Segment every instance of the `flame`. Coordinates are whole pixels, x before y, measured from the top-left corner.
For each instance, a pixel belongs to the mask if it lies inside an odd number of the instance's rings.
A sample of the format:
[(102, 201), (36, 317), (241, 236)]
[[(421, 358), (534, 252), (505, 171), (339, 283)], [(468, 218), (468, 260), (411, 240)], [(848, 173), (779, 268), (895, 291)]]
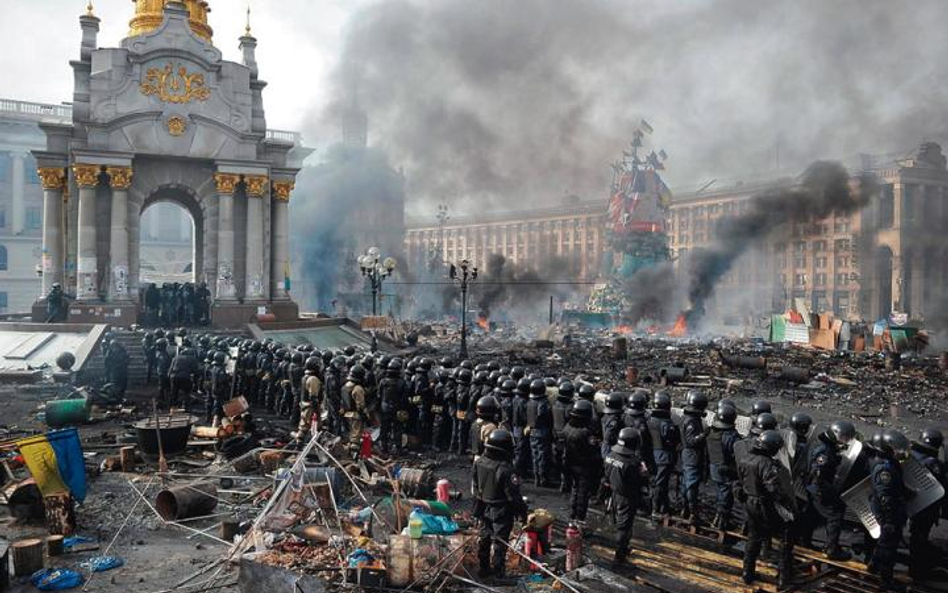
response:
[(632, 326), (624, 325), (619, 325), (614, 328), (614, 332), (621, 334), (632, 334), (634, 330)]
[(684, 337), (687, 333), (688, 330), (686, 318), (684, 314), (680, 314), (676, 320), (675, 324), (671, 330), (669, 330), (668, 335), (674, 337)]
[(476, 323), (482, 330), (486, 332), (490, 331), (489, 321), (487, 317), (483, 316), (478, 316)]

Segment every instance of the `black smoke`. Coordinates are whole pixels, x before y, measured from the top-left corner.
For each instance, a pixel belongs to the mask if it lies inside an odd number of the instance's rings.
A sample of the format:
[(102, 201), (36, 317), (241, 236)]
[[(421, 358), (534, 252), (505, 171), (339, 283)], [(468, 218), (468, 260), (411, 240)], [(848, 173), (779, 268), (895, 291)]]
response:
[(687, 315), (689, 326), (693, 326), (704, 315), (706, 303), (720, 280), (731, 268), (737, 258), (749, 249), (759, 244), (776, 229), (786, 225), (824, 219), (834, 214), (849, 214), (866, 206), (877, 190), (876, 178), (868, 174), (860, 175), (851, 187), (851, 177), (845, 168), (838, 163), (818, 161), (807, 167), (797, 187), (771, 190), (752, 197), (745, 212), (718, 220), (716, 242), (709, 248), (693, 251), (689, 273), (688, 296), (691, 305)]
[(673, 264), (668, 262), (642, 268), (623, 281), (621, 286), (624, 297), (623, 312), (629, 324), (633, 326), (643, 321), (652, 322), (667, 322), (673, 320), (681, 310), (682, 301), (680, 288)]
[(511, 263), (504, 255), (495, 253), (488, 257), (486, 268), (479, 271), (478, 281), (472, 285), (472, 297), (480, 315), (489, 319), (499, 319), (503, 321), (546, 319), (551, 295), (558, 302), (576, 293), (576, 286), (568, 282), (577, 275), (571, 271), (567, 261), (556, 256), (551, 256), (544, 259), (536, 269)]
[(650, 3), (609, 0), (392, 0), (368, 3), (352, 15), (334, 79), (341, 99), (354, 87), (370, 117), (371, 136), (406, 172), (410, 200), (431, 203), (458, 198), (452, 205), (456, 211), (508, 207), (514, 197), (519, 205), (549, 203), (570, 190), (588, 200), (608, 195), (609, 163), (619, 155), (642, 116), (655, 127), (655, 142), (670, 152), (668, 175), (672, 186), (699, 185), (711, 179), (773, 175), (774, 169), (799, 170), (817, 157), (848, 159), (861, 152), (886, 153), (910, 149), (923, 138), (940, 139), (948, 130), (948, 61), (940, 58), (948, 47), (943, 0), (920, 0), (911, 4), (857, 0), (728, 0)]

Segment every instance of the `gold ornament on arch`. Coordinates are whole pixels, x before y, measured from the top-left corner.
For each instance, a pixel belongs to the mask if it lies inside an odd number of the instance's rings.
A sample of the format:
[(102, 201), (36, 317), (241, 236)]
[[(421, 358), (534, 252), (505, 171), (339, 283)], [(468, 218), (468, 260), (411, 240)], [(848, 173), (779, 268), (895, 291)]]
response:
[(265, 194), (268, 183), (268, 177), (265, 175), (246, 175), (244, 178), (247, 196), (253, 198), (261, 198)]
[(187, 126), (185, 119), (179, 116), (173, 116), (168, 119), (166, 123), (169, 135), (176, 137), (183, 135), (185, 133)]
[(155, 68), (149, 68), (140, 87), (141, 93), (147, 96), (156, 96), (162, 102), (177, 104), (186, 104), (194, 100), (205, 102), (211, 95), (211, 90), (205, 87), (205, 77), (203, 73), (195, 72), (189, 72), (186, 67), (180, 64), (176, 66), (169, 62), (163, 69)]
[(291, 193), (295, 187), (295, 183), (292, 181), (274, 181), (272, 185), (273, 191), (273, 195), (278, 201), (289, 202)]
[(44, 190), (64, 190), (66, 183), (66, 174), (63, 168), (57, 167), (41, 167), (37, 169), (38, 178), (40, 178), (42, 186)]

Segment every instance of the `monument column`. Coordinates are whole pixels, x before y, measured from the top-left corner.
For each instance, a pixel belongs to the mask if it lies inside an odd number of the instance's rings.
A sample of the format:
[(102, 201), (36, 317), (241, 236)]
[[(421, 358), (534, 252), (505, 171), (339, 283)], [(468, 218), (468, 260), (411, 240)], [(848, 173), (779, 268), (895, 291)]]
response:
[(215, 179), (218, 198), (218, 248), (217, 261), (216, 300), (234, 300), (236, 296), (234, 279), (234, 194), (236, 186), (239, 181), (239, 176), (235, 174), (215, 173)]
[(288, 239), (288, 205), (291, 193), (294, 188), (294, 181), (289, 180), (285, 181), (274, 181), (272, 190), (273, 194), (271, 246), (273, 256), (271, 265), (272, 287), (271, 292), (273, 300), (285, 300), (289, 298), (290, 282)]
[(268, 177), (264, 175), (245, 175), (247, 201), (246, 264), (245, 300), (261, 300), (265, 298), (265, 280), (263, 272), (263, 238), (262, 219), (263, 198), (266, 194), (268, 187)]
[(78, 218), (78, 266), (76, 296), (77, 301), (84, 301), (95, 300), (99, 296), (97, 283), (98, 279), (96, 237), (96, 190), (100, 169), (99, 165), (73, 164), (73, 173), (79, 189)]
[(66, 183), (65, 169), (58, 167), (44, 167), (37, 170), (41, 181), (44, 193), (43, 241), (42, 252), (42, 291), (41, 298), (45, 298), (54, 284), (63, 284), (64, 267), (63, 252), (63, 230), (62, 225), (64, 200), (63, 195)]
[(109, 167), (105, 170), (109, 176), (112, 195), (111, 206), (110, 253), (111, 271), (109, 293), (110, 299), (125, 300), (129, 299), (129, 249), (128, 226), (128, 190), (132, 182), (133, 171), (131, 167)]
[(24, 231), (25, 227), (25, 154), (16, 152), (11, 155), (12, 157), (12, 230), (14, 235), (19, 235)]

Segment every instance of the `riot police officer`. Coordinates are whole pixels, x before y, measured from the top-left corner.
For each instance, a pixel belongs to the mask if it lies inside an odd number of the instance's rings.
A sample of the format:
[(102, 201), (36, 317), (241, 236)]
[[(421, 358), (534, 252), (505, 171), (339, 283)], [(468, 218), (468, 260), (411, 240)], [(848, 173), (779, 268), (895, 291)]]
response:
[(557, 388), (557, 395), (551, 410), (553, 422), (553, 457), (555, 468), (560, 478), (560, 492), (564, 493), (570, 489), (568, 479), (569, 473), (566, 469), (563, 457), (565, 448), (563, 432), (569, 420), (569, 413), (573, 403), (574, 391), (573, 384), (569, 381), (562, 381)]
[(716, 487), (716, 514), (712, 526), (723, 531), (729, 530), (734, 499), (733, 492), (733, 483), (737, 478), (737, 465), (734, 453), (734, 444), (741, 439), (735, 427), (737, 416), (737, 409), (732, 406), (725, 406), (716, 413), (707, 441), (710, 476)]
[(812, 418), (805, 413), (797, 412), (792, 415), (789, 424), (790, 429), (795, 438), (795, 443), (790, 453), (792, 457), (790, 470), (793, 490), (797, 499), (799, 512), (795, 524), (795, 542), (805, 547), (811, 547), (812, 541), (812, 533), (818, 520), (818, 515), (809, 502), (806, 492), (806, 483), (809, 445), (808, 440), (810, 431), (812, 427)]
[(590, 428), (593, 416), (593, 404), (585, 400), (576, 400), (570, 413), (569, 423), (564, 430), (565, 451), (564, 456), (566, 470), (570, 473), (571, 494), (570, 498), (571, 520), (585, 521), (593, 485), (601, 469), (601, 460), (598, 439)]
[[(909, 545), (910, 555), (910, 574), (915, 578), (924, 574), (926, 570), (934, 565), (938, 555), (929, 538), (931, 530), (937, 523), (945, 506), (944, 499), (923, 509), (911, 517)], [(916, 461), (930, 472), (944, 487), (948, 488), (948, 466), (939, 459), (944, 443), (943, 435), (939, 430), (930, 427), (923, 430), (918, 441), (912, 444), (912, 456)]]
[(640, 436), (638, 430), (631, 428), (623, 428), (620, 432), (616, 443), (605, 458), (604, 465), (605, 478), (611, 491), (615, 524), (618, 534), (618, 540), (614, 560), (616, 564), (624, 563), (627, 558), (636, 512), (641, 504), (643, 491), (648, 481), (648, 470), (638, 452), (640, 448)]
[(577, 399), (582, 399), (592, 404), (592, 418), (590, 422), (590, 428), (594, 434), (598, 439), (602, 439), (602, 428), (600, 416), (595, 404), (595, 389), (590, 383), (582, 383), (577, 390)]
[(366, 374), (364, 367), (357, 364), (350, 369), (346, 384), (342, 388), (341, 394), (343, 414), (349, 428), (349, 443), (357, 455), (360, 448), (362, 436), (366, 421), (365, 392), (363, 385)]
[(458, 455), (463, 456), (467, 453), (469, 446), (470, 427), (473, 421), (469, 416), (469, 410), (471, 406), (473, 374), (469, 368), (463, 368), (464, 361), (457, 374), (456, 408), (452, 441)]
[(672, 473), (677, 463), (677, 451), (681, 442), (680, 431), (671, 418), (671, 400), (668, 394), (663, 391), (657, 391), (653, 398), (653, 407), (648, 424), (650, 434), (653, 445), (653, 455), (655, 463), (655, 473), (651, 489), (652, 499), (652, 513), (661, 515), (669, 513), (669, 485)]
[(606, 397), (603, 414), (600, 422), (602, 439), (601, 446), (601, 454), (604, 459), (607, 456), (617, 442), (619, 437), (619, 433), (623, 426), (623, 421), (622, 417), (626, 396), (620, 392), (611, 392)]
[(206, 406), (205, 411), (206, 422), (215, 424), (223, 418), (223, 405), (229, 397), (231, 390), (230, 382), (231, 378), (226, 371), (225, 365), (227, 357), (224, 352), (219, 351), (213, 354), (213, 365), (210, 371), (210, 386), (209, 393), (205, 395)]
[(322, 382), (319, 376), (320, 362), (316, 356), (310, 356), (304, 362), (304, 377), (301, 390), (300, 409), (300, 418), (296, 438), (297, 442), (304, 442), (308, 440), (310, 432), (315, 423), (318, 427), (320, 421), (322, 404), (321, 400), (322, 388)]
[[(653, 447), (648, 426), (648, 417), (647, 410), (649, 398), (648, 390), (641, 388), (637, 388), (628, 396), (627, 408), (623, 418), (623, 423), (627, 427), (636, 429), (639, 433), (639, 455), (649, 469), (650, 474), (654, 474), (654, 464)], [(644, 500), (645, 505), (650, 507), (650, 500)]]
[(336, 355), (332, 359), (326, 372), (324, 389), (325, 393), (324, 400), (328, 416), (329, 430), (341, 436), (346, 432), (345, 419), (341, 413), (342, 405), (343, 372), (345, 368), (345, 361), (344, 357)]
[(848, 421), (840, 420), (832, 423), (830, 427), (818, 436), (818, 443), (811, 450), (808, 459), (806, 486), (809, 502), (813, 508), (824, 520), (827, 536), (827, 543), (824, 551), (829, 559), (839, 561), (850, 560), (851, 554), (841, 549), (839, 541), (845, 508), (836, 486), (836, 475), (842, 460), (841, 453), (855, 437), (855, 427)]
[(443, 368), (438, 371), (438, 383), (434, 392), (434, 399), (432, 403), (433, 431), (433, 437), (435, 449), (440, 452), (444, 452), (450, 448), (451, 432), (452, 427), (451, 404), (455, 397), (455, 386), (452, 372), (447, 368)]
[(429, 374), (432, 362), (428, 359), (422, 359), (418, 364), (410, 385), (411, 401), (413, 410), (412, 417), (414, 421), (413, 432), (419, 439), (419, 444), (423, 447), (431, 446), (432, 427), (431, 409), (433, 396), (433, 387), (431, 386)]
[(690, 520), (694, 523), (700, 523), (699, 510), (699, 488), (704, 479), (707, 450), (706, 443), (707, 433), (703, 420), (708, 401), (705, 395), (696, 391), (691, 391), (688, 395), (681, 426), (682, 440), (683, 449), (681, 455), (682, 468), (683, 472), (681, 488), (683, 503), (683, 517)]
[(540, 487), (549, 487), (549, 468), (548, 464), (551, 456), (553, 433), (553, 420), (551, 408), (546, 393), (546, 385), (543, 380), (538, 379), (531, 381), (529, 400), (527, 404), (527, 428), (534, 471), (534, 485)]
[(155, 343), (155, 335), (151, 332), (146, 332), (141, 343), (141, 350), (146, 366), (146, 385), (150, 384), (155, 366), (155, 352), (156, 348)]
[(159, 383), (159, 401), (164, 405), (170, 405), (169, 401), (171, 386), (170, 369), (172, 361), (172, 357), (168, 350), (168, 341), (164, 338), (157, 338), (155, 345), (156, 373), (157, 372)]
[(496, 424), (496, 419), (499, 409), (498, 402), (494, 396), (489, 395), (479, 398), (476, 404), (476, 414), (477, 418), (471, 427), (470, 443), (475, 462), (479, 456), (484, 455), (484, 447), (490, 435), (498, 428)]
[(520, 491), (520, 479), (510, 463), (513, 452), (513, 438), (507, 430), (495, 430), (489, 436), (485, 445), (485, 454), (477, 458), (473, 467), (474, 517), (480, 521), (480, 531), (478, 543), (479, 575), (482, 579), (492, 575), (499, 577), (504, 577), (507, 549), (501, 542), (507, 542), (516, 518), (526, 519), (528, 510)]
[(498, 380), (498, 386), (495, 392), (499, 402), (501, 417), (501, 425), (507, 430), (512, 432), (513, 422), (513, 411), (514, 393), (516, 389), (516, 382), (508, 376), (501, 376)]
[(873, 435), (871, 443), (874, 450), (874, 456), (870, 463), (870, 482), (872, 489), (870, 497), (870, 507), (881, 528), (881, 533), (867, 568), (880, 576), (884, 590), (893, 587), (893, 572), (897, 557), (898, 547), (907, 518), (906, 507), (907, 490), (904, 481), (901, 462), (908, 458), (910, 446), (908, 439), (900, 432), (892, 429), (886, 429)]
[(531, 381), (523, 376), (517, 383), (514, 393), (512, 408), (512, 433), (514, 440), (514, 453), (513, 464), (519, 475), (524, 476), (529, 472), (531, 462), (529, 442), (529, 438), (525, 433), (528, 424), (527, 409)]
[(778, 569), (778, 585), (783, 589), (792, 580), (792, 541), (789, 536), (793, 505), (792, 494), (781, 487), (780, 464), (774, 458), (784, 444), (783, 438), (778, 431), (768, 430), (756, 437), (748, 458), (739, 464), (738, 471), (741, 487), (741, 495), (744, 502), (748, 539), (745, 547), (742, 578), (747, 585), (757, 580), (756, 563), (764, 542), (778, 533), (782, 539)]

